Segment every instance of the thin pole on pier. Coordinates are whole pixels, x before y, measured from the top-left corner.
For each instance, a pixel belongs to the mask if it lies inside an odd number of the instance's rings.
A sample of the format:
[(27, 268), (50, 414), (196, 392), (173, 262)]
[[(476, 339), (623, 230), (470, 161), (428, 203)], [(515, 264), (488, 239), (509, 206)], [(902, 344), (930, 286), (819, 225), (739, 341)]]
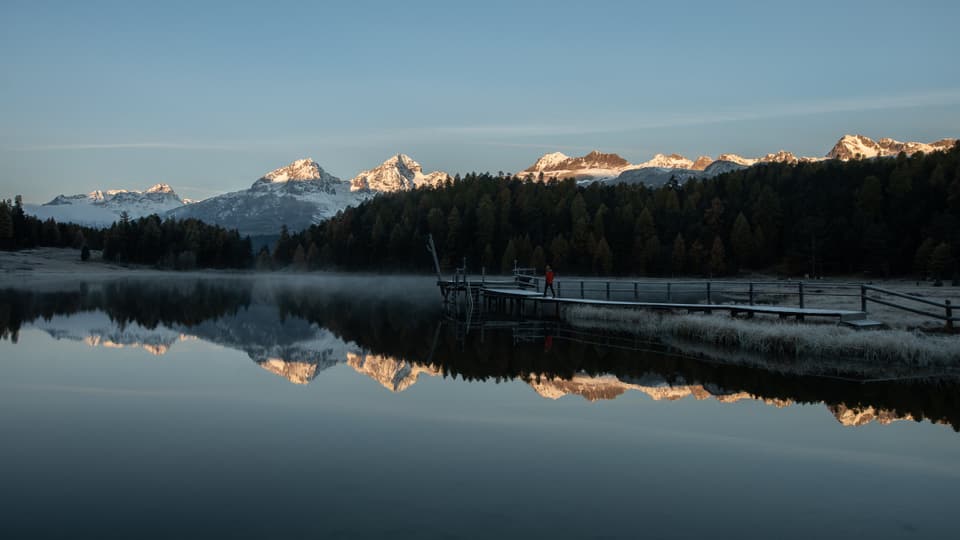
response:
[(634, 281), (633, 285), (634, 297), (635, 301), (639, 301), (638, 288), (638, 283)]
[(754, 283), (750, 281), (749, 286), (749, 303), (750, 305), (754, 305)]
[(610, 300), (610, 283), (608, 280), (606, 283), (606, 300)]
[(585, 298), (584, 293), (584, 282), (582, 279), (580, 282), (580, 293), (581, 299)]
[(707, 281), (706, 284), (706, 300), (708, 304), (712, 304), (711, 295), (711, 282)]
[(945, 307), (946, 323), (946, 329), (951, 332), (953, 331), (953, 319), (952, 314), (953, 312), (950, 300), (946, 299), (944, 302)]
[(671, 303), (672, 301), (672, 295), (671, 288), (672, 284), (668, 282), (667, 285), (667, 303)]
[(867, 310), (867, 293), (866, 286), (861, 284), (860, 289), (861, 307), (861, 311), (866, 312)]
[(805, 307), (804, 304), (804, 285), (802, 281), (798, 283), (799, 306), (801, 309)]

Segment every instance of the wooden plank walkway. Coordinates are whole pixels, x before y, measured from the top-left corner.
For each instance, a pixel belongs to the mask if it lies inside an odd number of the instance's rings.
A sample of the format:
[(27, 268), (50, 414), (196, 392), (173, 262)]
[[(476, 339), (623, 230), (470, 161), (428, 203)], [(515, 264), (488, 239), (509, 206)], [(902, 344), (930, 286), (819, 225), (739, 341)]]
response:
[(832, 317), (844, 322), (866, 319), (866, 313), (859, 311), (838, 309), (806, 308), (769, 305), (727, 304), (703, 304), (648, 302), (545, 297), (542, 293), (530, 290), (502, 288), (481, 288), (481, 293), (489, 302), (510, 302), (510, 310), (517, 310), (522, 313), (528, 301), (542, 312), (545, 305), (553, 305), (558, 316), (560, 304), (602, 306), (669, 311), (705, 312), (726, 311), (732, 316), (744, 314), (751, 318), (754, 314), (776, 315), (781, 318), (794, 317), (801, 321), (806, 317)]

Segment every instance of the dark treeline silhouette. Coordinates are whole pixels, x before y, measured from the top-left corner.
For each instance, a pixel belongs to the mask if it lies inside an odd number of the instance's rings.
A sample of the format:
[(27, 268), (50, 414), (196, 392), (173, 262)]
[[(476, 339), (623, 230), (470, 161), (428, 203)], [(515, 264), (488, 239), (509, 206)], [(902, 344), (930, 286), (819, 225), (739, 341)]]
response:
[(162, 220), (155, 214), (135, 220), (123, 218), (104, 231), (103, 256), (105, 260), (156, 265), (167, 268), (188, 269), (196, 267), (213, 268), (249, 268), (253, 261), (250, 237), (243, 237), (235, 230), (229, 230), (194, 219), (177, 220), (170, 218)]
[(886, 276), (912, 274), (941, 278), (956, 275), (960, 243), (960, 146), (945, 152), (876, 159), (788, 164), (763, 164), (710, 179), (668, 184), (659, 188), (625, 184), (579, 186), (572, 180), (543, 182), (475, 173), (432, 189), (420, 189), (380, 196), (296, 234), (283, 230), (273, 252), (261, 251), (257, 263), (259, 267), (426, 270), (429, 266), (423, 239), (431, 233), (443, 258), (442, 265), (447, 271), (466, 257), (471, 268), (508, 272), (516, 259), (521, 266), (544, 267), (547, 262), (566, 274), (723, 275), (746, 269), (761, 269), (790, 275), (867, 273)]
[(124, 212), (117, 221), (108, 228), (101, 229), (71, 224), (57, 223), (54, 219), (41, 220), (24, 212), (20, 196), (13, 200), (0, 201), (0, 249), (9, 250), (39, 247), (70, 247), (80, 250), (80, 258), (88, 260), (90, 250), (102, 250), (102, 258), (112, 262), (146, 264), (165, 268), (188, 269), (197, 267), (212, 268), (249, 268), (253, 261), (250, 237), (241, 237), (237, 231), (207, 224), (195, 219), (177, 220), (170, 218), (162, 221), (156, 214), (133, 220)]
[(67, 223), (57, 223), (54, 219), (41, 220), (24, 212), (21, 197), (17, 196), (14, 200), (0, 200), (0, 250), (28, 249), (38, 247), (49, 247), (74, 248), (80, 250), (85, 246), (96, 251), (103, 248), (103, 230), (96, 228)]
[(148, 329), (156, 328), (159, 324), (170, 325), (194, 326), (208, 320), (236, 313), (239, 309), (246, 308), (251, 303), (251, 288), (248, 281), (218, 283), (207, 281), (172, 282), (159, 284), (136, 281), (119, 281), (98, 285), (81, 285), (73, 291), (39, 292), (14, 288), (0, 289), (0, 338), (16, 342), (22, 325), (41, 318), (48, 320), (56, 315), (68, 315), (81, 312), (101, 311), (122, 326), (131, 323), (136, 323)]

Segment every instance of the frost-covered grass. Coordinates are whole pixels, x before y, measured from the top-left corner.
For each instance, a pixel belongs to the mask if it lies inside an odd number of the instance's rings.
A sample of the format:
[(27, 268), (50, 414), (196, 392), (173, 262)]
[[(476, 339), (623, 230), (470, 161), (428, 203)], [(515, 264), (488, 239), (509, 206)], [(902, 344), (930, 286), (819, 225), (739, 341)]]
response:
[(677, 315), (589, 306), (578, 306), (565, 309), (565, 319), (572, 325), (585, 328), (613, 330), (653, 338), (678, 338), (685, 341), (704, 344), (723, 349), (737, 349), (760, 354), (767, 357), (792, 358), (839, 358), (878, 362), (890, 362), (918, 366), (943, 366), (960, 367), (960, 336), (939, 336), (898, 329), (884, 330), (860, 331), (831, 324), (802, 324), (769, 319), (736, 319), (719, 315)]

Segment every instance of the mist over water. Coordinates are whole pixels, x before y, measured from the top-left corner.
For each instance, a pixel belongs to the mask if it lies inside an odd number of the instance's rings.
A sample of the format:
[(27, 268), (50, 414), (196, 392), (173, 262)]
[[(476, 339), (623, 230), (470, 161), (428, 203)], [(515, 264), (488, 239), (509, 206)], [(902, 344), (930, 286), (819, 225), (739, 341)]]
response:
[(691, 357), (665, 343), (576, 330), (551, 321), (503, 320), (468, 325), (444, 317), (433, 278), (420, 276), (272, 275), (103, 280), (0, 290), (0, 425), (6, 443), (0, 446), (1, 535), (6, 538), (95, 535), (112, 537), (228, 536), (463, 537), (703, 536), (775, 537), (944, 535), (953, 529), (949, 509), (960, 471), (960, 384), (950, 378), (868, 382), (725, 364), (720, 357)]

